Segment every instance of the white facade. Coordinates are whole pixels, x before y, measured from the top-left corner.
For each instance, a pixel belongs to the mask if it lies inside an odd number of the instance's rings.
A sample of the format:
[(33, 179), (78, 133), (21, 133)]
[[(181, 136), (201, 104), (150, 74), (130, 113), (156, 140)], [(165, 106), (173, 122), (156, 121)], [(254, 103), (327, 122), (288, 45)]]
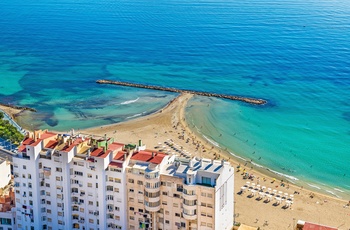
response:
[(63, 135), (40, 131), (25, 139), (19, 149), (17, 157), (13, 157), (16, 203), (16, 229), (83, 229), (87, 230), (108, 229), (157, 229), (162, 230), (169, 229), (231, 229), (233, 222), (233, 168), (226, 162), (208, 160), (204, 159), (180, 160), (172, 156), (161, 153), (145, 150), (145, 146), (127, 145), (116, 143), (113, 139), (101, 138), (85, 138), (78, 135)]
[(109, 139), (87, 139), (77, 136), (61, 135), (45, 132), (26, 138), (19, 150), (18, 156), (13, 158), (16, 202), (16, 223), (18, 229), (84, 229), (88, 230), (103, 229), (127, 229), (125, 210), (126, 206), (125, 176), (124, 169), (124, 159), (119, 160), (114, 158), (121, 155), (117, 153), (123, 149), (124, 145), (115, 143)]
[(0, 182), (0, 188), (2, 188), (9, 184), (9, 183), (11, 179), (11, 172), (10, 165), (6, 160), (0, 159), (0, 173), (1, 177)]
[(15, 221), (14, 212), (10, 211), (4, 212), (0, 212), (0, 229), (5, 230), (15, 230), (17, 229), (15, 224), (14, 221)]

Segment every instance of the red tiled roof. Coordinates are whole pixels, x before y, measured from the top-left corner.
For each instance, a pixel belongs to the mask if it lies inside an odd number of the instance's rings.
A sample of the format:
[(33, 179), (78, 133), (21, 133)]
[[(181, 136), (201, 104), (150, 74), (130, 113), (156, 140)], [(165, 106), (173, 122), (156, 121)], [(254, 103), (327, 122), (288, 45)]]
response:
[(112, 150), (108, 150), (104, 153), (103, 153), (97, 157), (106, 158), (109, 154), (111, 151), (112, 153)]
[(58, 141), (54, 140), (50, 140), (45, 147), (45, 148), (49, 148), (52, 149), (54, 148), (58, 145)]
[(110, 162), (109, 166), (118, 167), (118, 168), (122, 168), (122, 163), (112, 162)]
[(162, 153), (154, 152), (154, 157), (152, 157), (152, 151), (148, 151), (146, 150), (142, 151), (142, 150), (133, 154), (131, 158), (132, 160), (136, 160), (140, 161), (153, 163), (155, 164), (159, 164), (161, 163), (163, 159), (166, 155)]
[(303, 230), (337, 230), (337, 228), (329, 227), (321, 225), (310, 223), (306, 222), (304, 225)]
[(40, 139), (43, 139), (41, 140), (46, 139), (52, 137), (58, 134), (51, 132), (45, 132), (40, 135)]
[(115, 160), (124, 161), (125, 161), (124, 156), (124, 154), (127, 152), (123, 151), (119, 151), (115, 156), (113, 159)]
[(34, 143), (34, 140), (31, 138), (27, 138), (21, 143), (24, 145), (28, 145)]
[(18, 149), (18, 152), (21, 152), (26, 153), (26, 146), (25, 145), (21, 145)]
[(33, 147), (38, 145), (42, 140), (43, 139), (38, 139), (38, 140), (31, 144), (29, 145), (32, 146), (33, 146)]
[(67, 144), (62, 150), (63, 151), (67, 152), (71, 151), (74, 147), (75, 146), (83, 142), (83, 140), (80, 136), (79, 138), (75, 139), (72, 144), (68, 146)]
[(90, 155), (94, 157), (97, 157), (101, 155), (102, 153), (103, 155), (103, 148), (97, 148), (93, 150)]
[(124, 146), (124, 144), (115, 142), (112, 143), (108, 145), (108, 149), (113, 150), (113, 151), (118, 149), (122, 149)]

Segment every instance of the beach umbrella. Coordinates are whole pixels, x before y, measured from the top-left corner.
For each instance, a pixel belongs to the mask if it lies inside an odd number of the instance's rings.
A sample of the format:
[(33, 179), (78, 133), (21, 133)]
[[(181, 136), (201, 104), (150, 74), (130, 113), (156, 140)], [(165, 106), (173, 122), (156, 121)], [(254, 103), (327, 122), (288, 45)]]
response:
[(250, 182), (248, 181), (245, 183), (248, 185), (250, 185)]
[(267, 188), (269, 189), (267, 190), (271, 192), (272, 189), (271, 188)]
[(253, 186), (255, 186), (255, 183), (250, 184)]
[(275, 189), (272, 191), (275, 193), (277, 193), (277, 190)]
[(266, 190), (266, 186), (262, 186), (263, 191), (265, 188)]
[(278, 194), (282, 195), (284, 193), (281, 191), (279, 191)]

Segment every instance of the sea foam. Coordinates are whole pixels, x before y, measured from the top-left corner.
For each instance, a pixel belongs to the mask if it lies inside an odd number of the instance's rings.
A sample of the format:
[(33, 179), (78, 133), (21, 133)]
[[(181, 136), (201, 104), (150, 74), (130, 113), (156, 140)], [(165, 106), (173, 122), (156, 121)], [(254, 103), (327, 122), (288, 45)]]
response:
[(132, 100), (125, 101), (119, 104), (123, 105), (130, 104), (135, 102), (139, 100), (139, 97), (133, 100)]

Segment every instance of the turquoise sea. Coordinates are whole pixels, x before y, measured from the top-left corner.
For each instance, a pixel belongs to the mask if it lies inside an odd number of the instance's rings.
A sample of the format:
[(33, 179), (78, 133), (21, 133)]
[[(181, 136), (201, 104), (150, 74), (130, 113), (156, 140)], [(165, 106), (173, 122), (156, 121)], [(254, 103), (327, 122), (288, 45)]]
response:
[(47, 128), (60, 131), (104, 125), (122, 121), (151, 113), (161, 108), (177, 95), (170, 93), (95, 84), (96, 79), (109, 79), (172, 87), (262, 98), (269, 101), (266, 106), (254, 106), (238, 102), (210, 98), (196, 97), (191, 101), (186, 111), (187, 118), (194, 130), (216, 144), (243, 158), (287, 176), (295, 183), (301, 183), (318, 191), (345, 198), (350, 190), (350, 4), (348, 0), (216, 0), (175, 0), (161, 1), (139, 0), (36, 0), (1, 0), (0, 8), (0, 102), (29, 106), (39, 110), (36, 114), (22, 114), (20, 122), (28, 128)]

